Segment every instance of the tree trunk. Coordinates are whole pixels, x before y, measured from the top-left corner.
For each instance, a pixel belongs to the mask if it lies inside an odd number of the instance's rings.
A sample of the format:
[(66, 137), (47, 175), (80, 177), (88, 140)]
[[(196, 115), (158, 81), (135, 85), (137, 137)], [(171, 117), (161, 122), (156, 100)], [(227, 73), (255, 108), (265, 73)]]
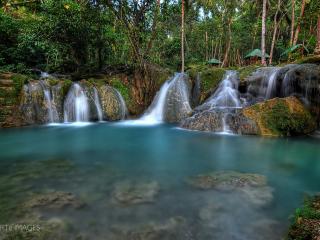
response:
[(294, 39), (293, 41), (293, 45), (296, 45), (298, 40), (299, 35), (301, 27), (301, 22), (304, 16), (305, 8), (306, 4), (306, 0), (302, 0), (301, 11), (297, 26), (295, 33)]
[(317, 28), (317, 43), (316, 48), (314, 52), (316, 55), (320, 55), (320, 15), (318, 15)]
[(224, 57), (221, 67), (225, 67), (226, 66), (228, 62), (228, 58), (231, 46), (232, 37), (231, 30), (231, 24), (232, 20), (230, 17), (228, 20), (228, 40), (225, 53), (224, 56)]
[(185, 66), (184, 51), (184, 19), (185, 15), (184, 8), (184, 0), (182, 0), (182, 6), (181, 17), (182, 15), (181, 24), (181, 72), (184, 73)]
[(263, 0), (263, 6), (262, 23), (262, 28), (261, 45), (261, 49), (262, 53), (261, 62), (262, 65), (265, 66), (267, 65), (266, 60), (266, 48), (265, 44), (266, 36), (266, 16), (267, 0)]
[(205, 35), (206, 49), (206, 60), (207, 62), (209, 57), (208, 50), (208, 32), (206, 31)]
[(294, 45), (293, 44), (294, 33), (295, 17), (295, 0), (292, 0), (292, 6), (291, 21), (291, 27), (290, 42), (290, 46)]
[[(270, 53), (269, 64), (271, 65), (273, 60), (273, 56), (274, 48), (276, 40), (277, 31), (278, 27), (279, 24), (278, 25), (277, 19), (280, 9), (281, 4), (281, 0), (278, 0), (277, 10), (275, 15), (274, 18), (274, 28), (272, 41)], [(279, 23), (280, 23), (281, 20), (279, 20)]]

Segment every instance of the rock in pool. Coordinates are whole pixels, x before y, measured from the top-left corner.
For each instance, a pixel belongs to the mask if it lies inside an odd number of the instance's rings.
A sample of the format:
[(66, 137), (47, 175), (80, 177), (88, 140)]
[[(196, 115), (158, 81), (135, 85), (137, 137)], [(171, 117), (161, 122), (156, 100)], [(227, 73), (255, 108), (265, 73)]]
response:
[(155, 197), (158, 193), (160, 189), (159, 184), (155, 181), (148, 182), (144, 183), (135, 183), (124, 181), (126, 182), (121, 182), (115, 185), (115, 188), (112, 194), (112, 196), (113, 200), (121, 204), (128, 205), (147, 203), (153, 202)]

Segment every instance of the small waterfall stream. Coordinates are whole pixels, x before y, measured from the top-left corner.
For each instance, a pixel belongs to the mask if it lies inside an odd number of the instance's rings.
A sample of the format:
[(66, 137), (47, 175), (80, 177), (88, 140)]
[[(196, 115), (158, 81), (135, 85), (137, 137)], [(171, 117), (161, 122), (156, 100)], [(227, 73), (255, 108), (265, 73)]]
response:
[(94, 94), (94, 101), (97, 111), (98, 119), (99, 121), (103, 121), (103, 113), (101, 105), (100, 100), (97, 89), (95, 87), (93, 88)]
[(278, 75), (278, 73), (281, 68), (275, 68), (268, 77), (267, 80), (267, 88), (266, 92), (265, 97), (266, 100), (271, 98), (277, 94), (275, 94), (276, 88), (276, 82)]
[(147, 110), (147, 111), (139, 120), (146, 123), (159, 123), (163, 122), (164, 114), (165, 103), (167, 94), (169, 89), (172, 82), (169, 80), (163, 84), (152, 103), (149, 110)]
[(83, 88), (78, 84), (74, 83), (71, 87), (66, 97), (64, 104), (64, 121), (67, 122), (88, 122), (89, 120), (89, 106), (88, 99)]
[(222, 129), (222, 133), (231, 133), (230, 129), (227, 122), (227, 118), (234, 110), (242, 107), (239, 96), (238, 88), (239, 82), (238, 71), (226, 71), (225, 75), (222, 81), (213, 95), (203, 104), (202, 108), (206, 108), (206, 112), (207, 111), (219, 112), (221, 117)]
[(122, 115), (121, 119), (125, 119), (126, 115), (127, 117), (128, 111), (128, 110), (124, 99), (120, 92), (116, 89), (115, 90), (116, 92), (120, 101), (122, 113), (121, 112), (121, 117)]
[(58, 112), (55, 105), (53, 96), (50, 89), (43, 80), (40, 80), (40, 84), (43, 90), (44, 96), (45, 101), (46, 103), (48, 114), (48, 122), (51, 123), (55, 123), (59, 122), (59, 119)]
[(189, 97), (188, 87), (185, 81), (185, 74), (181, 73), (176, 73), (174, 77), (163, 84), (153, 101), (151, 105), (144, 115), (138, 120), (139, 123), (146, 124), (155, 124), (164, 122), (167, 114), (168, 114), (168, 108), (170, 108), (169, 112), (174, 115), (181, 111), (191, 111), (190, 103), (189, 101), (190, 95)]

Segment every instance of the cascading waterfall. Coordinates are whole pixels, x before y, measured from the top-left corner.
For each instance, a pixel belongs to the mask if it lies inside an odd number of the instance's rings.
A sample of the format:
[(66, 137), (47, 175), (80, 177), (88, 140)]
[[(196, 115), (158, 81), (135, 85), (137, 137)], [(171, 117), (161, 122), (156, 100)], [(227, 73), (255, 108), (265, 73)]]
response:
[[(189, 96), (188, 89), (184, 80), (185, 75), (181, 73), (177, 73), (173, 78), (165, 82), (160, 89), (153, 101), (151, 105), (144, 115), (138, 120), (140, 123), (151, 124), (161, 123), (164, 122), (167, 109), (168, 105), (171, 107), (171, 111), (175, 111), (177, 107), (177, 104), (179, 104), (179, 108), (183, 109), (183, 111), (191, 111), (189, 100)], [(169, 100), (169, 95), (171, 97)], [(173, 94), (175, 97), (173, 98)]]
[(85, 122), (89, 121), (89, 108), (88, 99), (83, 89), (79, 84), (75, 83), (71, 86), (71, 87), (66, 97), (64, 104), (64, 121), (67, 122)]
[(128, 111), (128, 110), (124, 99), (120, 92), (116, 89), (115, 90), (116, 92), (120, 101), (122, 113), (121, 112), (121, 117), (122, 115), (121, 119), (125, 119), (126, 115), (127, 117)]
[(139, 119), (142, 121), (149, 123), (154, 123), (161, 122), (163, 121), (164, 113), (165, 102), (168, 90), (171, 84), (171, 82), (170, 81), (166, 81), (162, 86), (156, 96), (153, 102), (150, 107), (150, 110), (146, 110), (148, 111)]
[(93, 88), (94, 94), (94, 102), (96, 107), (98, 118), (99, 121), (103, 121), (103, 113), (101, 105), (100, 100), (97, 89), (95, 87)]
[(58, 112), (54, 103), (54, 99), (52, 94), (51, 93), (50, 88), (46, 86), (46, 84), (42, 79), (40, 82), (41, 87), (42, 87), (46, 104), (48, 112), (48, 119), (49, 123), (55, 123), (59, 122), (59, 119)]
[(240, 103), (238, 88), (239, 80), (237, 71), (226, 71), (226, 73), (223, 80), (220, 84), (218, 88), (213, 95), (213, 96), (208, 99), (205, 104), (210, 106), (212, 108), (240, 108), (241, 106), (241, 101)]
[(231, 132), (227, 123), (227, 118), (231, 112), (232, 112), (236, 109), (241, 108), (241, 104), (238, 91), (239, 79), (237, 71), (226, 71), (224, 78), (213, 95), (205, 102), (201, 108), (206, 108), (206, 111), (210, 111), (219, 112), (221, 117), (222, 129), (223, 133), (229, 133)]
[(276, 82), (280, 68), (275, 68), (268, 77), (267, 80), (267, 88), (265, 96), (265, 99), (270, 99), (276, 95), (275, 93), (276, 89)]

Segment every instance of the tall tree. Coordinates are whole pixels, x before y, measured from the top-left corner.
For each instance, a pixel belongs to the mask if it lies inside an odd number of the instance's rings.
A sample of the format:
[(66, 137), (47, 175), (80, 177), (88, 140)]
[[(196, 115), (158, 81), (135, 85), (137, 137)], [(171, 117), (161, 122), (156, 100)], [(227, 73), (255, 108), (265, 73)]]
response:
[(295, 0), (292, 0), (291, 3), (291, 27), (290, 42), (290, 46), (294, 45), (293, 44), (294, 35), (295, 21)]
[(274, 49), (276, 40), (277, 31), (281, 20), (279, 19), (278, 21), (278, 16), (280, 11), (281, 5), (281, 0), (278, 0), (277, 8), (276, 13), (274, 17), (274, 25), (273, 36), (271, 46), (270, 53), (269, 64), (272, 64), (273, 58)]
[(263, 5), (262, 22), (262, 27), (261, 44), (261, 50), (262, 52), (261, 63), (264, 67), (265, 66), (267, 65), (266, 58), (266, 23), (267, 5), (267, 0), (263, 0)]
[(316, 55), (320, 55), (320, 14), (318, 15), (317, 26), (317, 44), (314, 52)]
[(181, 11), (181, 72), (184, 73), (185, 66), (185, 62), (184, 45), (184, 38), (185, 34), (184, 27), (185, 9), (185, 4), (184, 0), (182, 0)]
[(293, 45), (296, 45), (298, 41), (299, 35), (301, 28), (301, 23), (304, 17), (304, 15), (306, 3), (307, 0), (302, 0), (301, 9), (300, 16), (298, 20), (297, 26), (295, 32), (294, 38), (293, 41)]

